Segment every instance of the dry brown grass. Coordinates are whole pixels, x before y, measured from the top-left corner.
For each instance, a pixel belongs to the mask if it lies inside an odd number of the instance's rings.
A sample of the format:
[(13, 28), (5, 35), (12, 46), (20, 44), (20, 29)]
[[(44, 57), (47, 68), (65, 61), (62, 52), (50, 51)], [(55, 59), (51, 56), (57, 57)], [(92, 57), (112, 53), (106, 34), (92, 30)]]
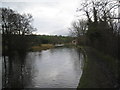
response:
[(54, 47), (54, 45), (52, 44), (42, 44), (40, 45), (31, 47), (32, 51), (39, 51), (49, 49)]

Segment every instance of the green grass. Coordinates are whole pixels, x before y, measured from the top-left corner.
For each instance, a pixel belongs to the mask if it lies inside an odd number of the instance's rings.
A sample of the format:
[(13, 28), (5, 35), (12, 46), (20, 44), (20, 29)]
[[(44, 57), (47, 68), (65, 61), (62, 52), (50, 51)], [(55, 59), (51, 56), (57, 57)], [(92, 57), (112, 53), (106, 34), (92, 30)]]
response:
[(82, 47), (84, 51), (85, 50), (84, 52), (86, 55), (85, 59), (86, 58), (84, 65), (83, 73), (78, 86), (78, 90), (80, 88), (110, 88), (115, 86), (116, 82), (117, 74), (117, 70), (118, 66), (115, 59), (108, 55), (105, 55), (96, 50), (92, 48), (87, 47)]

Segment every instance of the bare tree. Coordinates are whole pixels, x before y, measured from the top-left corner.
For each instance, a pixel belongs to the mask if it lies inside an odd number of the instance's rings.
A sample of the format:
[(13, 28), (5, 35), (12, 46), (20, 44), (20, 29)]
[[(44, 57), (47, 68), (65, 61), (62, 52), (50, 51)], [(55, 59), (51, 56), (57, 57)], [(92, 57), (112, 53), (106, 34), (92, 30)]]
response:
[(85, 35), (87, 28), (87, 22), (84, 20), (80, 20), (76, 21), (72, 23), (72, 27), (68, 29), (70, 29), (70, 31), (74, 36), (79, 37), (83, 35)]
[(76, 37), (78, 44), (80, 44), (84, 42), (83, 39), (85, 39), (85, 35), (87, 31), (87, 21), (83, 20), (80, 20), (76, 21), (72, 23), (72, 27), (70, 28), (69, 29), (71, 34), (75, 37)]
[(110, 18), (110, 14), (113, 15), (114, 15), (113, 10), (114, 12), (117, 7), (116, 8), (117, 4), (118, 6), (117, 1), (109, 0), (87, 0), (86, 2), (86, 0), (81, 4), (82, 8), (77, 9), (77, 11), (83, 11), (85, 14), (88, 20), (88, 22), (100, 20), (104, 20), (104, 21)]
[(1, 8), (2, 14), (2, 34), (10, 34), (23, 35), (30, 34), (36, 29), (34, 28), (33, 27), (31, 23), (33, 20), (32, 15), (28, 14), (26, 14), (22, 15), (16, 12), (11, 9), (3, 8)]
[[(27, 44), (28, 44), (26, 40), (28, 39), (24, 36), (31, 34), (32, 34), (32, 32), (36, 30), (32, 25), (33, 18), (31, 14), (26, 14), (22, 15), (17, 12), (12, 10), (13, 9), (5, 8), (0, 8), (0, 9), (2, 12), (2, 24), (1, 22), (2, 26), (1, 33), (2, 33), (3, 41), (2, 39), (4, 46), (3, 44), (3, 48), (7, 47), (9, 51), (16, 50), (23, 50), (21, 49), (25, 50), (27, 48)], [(16, 45), (14, 44), (15, 42), (16, 44)], [(4, 48), (3, 51), (5, 51)]]

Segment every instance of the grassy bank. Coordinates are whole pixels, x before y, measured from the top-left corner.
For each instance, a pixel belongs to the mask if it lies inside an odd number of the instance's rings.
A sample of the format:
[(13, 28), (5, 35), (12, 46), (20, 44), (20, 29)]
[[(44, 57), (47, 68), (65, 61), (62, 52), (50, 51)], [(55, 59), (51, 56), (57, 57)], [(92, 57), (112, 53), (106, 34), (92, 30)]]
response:
[(117, 81), (118, 71), (117, 73), (118, 67), (117, 60), (116, 60), (113, 58), (107, 55), (105, 55), (96, 50), (92, 48), (87, 47), (83, 49), (85, 50), (85, 52), (87, 56), (86, 55), (87, 62), (85, 62), (85, 67), (84, 65), (83, 73), (78, 86), (78, 90), (80, 88), (113, 88), (117, 86)]
[(54, 48), (54, 45), (52, 44), (42, 44), (40, 45), (31, 47), (30, 51), (39, 51), (48, 49), (53, 48)]
[[(30, 51), (37, 51), (46, 50), (52, 48), (58, 47), (60, 46), (56, 46), (52, 44), (39, 44), (41, 45), (32, 46), (30, 49)], [(76, 47), (76, 46), (70, 43), (66, 44), (65, 44), (62, 46), (60, 47), (68, 47), (73, 48), (71, 47)]]

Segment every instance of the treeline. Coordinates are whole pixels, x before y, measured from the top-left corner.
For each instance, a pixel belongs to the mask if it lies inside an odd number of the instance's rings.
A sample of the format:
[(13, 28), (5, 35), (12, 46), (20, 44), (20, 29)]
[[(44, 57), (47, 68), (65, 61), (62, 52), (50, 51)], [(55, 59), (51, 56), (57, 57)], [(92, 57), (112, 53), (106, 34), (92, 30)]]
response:
[(117, 14), (116, 7), (118, 8), (118, 3), (117, 1), (107, 0), (91, 0), (93, 1), (87, 0), (89, 1), (85, 1), (80, 5), (83, 7), (77, 10), (79, 12), (84, 12), (84, 13), (87, 18), (85, 19), (79, 19), (79, 20), (72, 23), (72, 28), (70, 28), (71, 31), (73, 35), (75, 35), (78, 42), (78, 44), (87, 45), (93, 47), (106, 54), (108, 54), (112, 56), (120, 59), (120, 56), (118, 55), (118, 51), (120, 51), (119, 44), (120, 46), (120, 33), (119, 35), (120, 26), (118, 24)]
[(27, 35), (28, 38), (30, 38), (30, 42), (32, 46), (43, 44), (64, 44), (71, 43), (73, 39), (72, 37), (66, 36), (61, 36), (53, 35), (55, 36), (51, 35)]
[(27, 35), (33, 34), (31, 33), (37, 29), (33, 28), (32, 23), (31, 23), (33, 20), (32, 15), (28, 14), (22, 14), (22, 15), (15, 11), (11, 9), (7, 8), (0, 8), (0, 11), (2, 11), (1, 17), (2, 21), (1, 26), (3, 27), (0, 30), (1, 35), (2, 33), (2, 51), (3, 49), (2, 53), (4, 54), (8, 54), (9, 51), (9, 54), (14, 51), (23, 52), (25, 52), (27, 50), (28, 46), (28, 38), (24, 37)]

